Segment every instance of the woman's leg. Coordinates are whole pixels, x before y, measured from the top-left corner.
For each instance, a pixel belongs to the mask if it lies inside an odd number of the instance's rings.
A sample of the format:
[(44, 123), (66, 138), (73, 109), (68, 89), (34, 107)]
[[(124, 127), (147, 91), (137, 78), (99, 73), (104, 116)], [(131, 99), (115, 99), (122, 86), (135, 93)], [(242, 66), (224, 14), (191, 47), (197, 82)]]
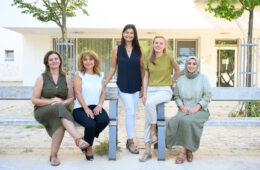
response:
[(79, 109), (74, 109), (73, 114), (73, 116), (76, 122), (83, 126), (85, 128), (84, 133), (84, 138), (90, 145), (91, 146), (93, 145), (94, 137), (95, 137), (96, 127), (96, 121), (93, 119), (87, 116), (83, 108), (77, 108)]
[(60, 164), (60, 161), (59, 163), (57, 154), (60, 147), (61, 143), (63, 139), (65, 130), (63, 126), (62, 125), (53, 133), (52, 138), (51, 149), (51, 153), (50, 157), (51, 165), (56, 166)]
[(77, 146), (79, 146), (81, 150), (82, 149), (86, 148), (90, 145), (87, 142), (82, 139), (81, 138), (81, 137), (75, 126), (71, 121), (64, 118), (61, 118), (61, 122), (64, 127), (73, 138), (75, 141)]
[[(106, 128), (109, 123), (109, 118), (107, 113), (103, 108), (102, 111), (99, 115), (95, 116), (95, 119), (94, 119), (96, 123), (95, 137), (98, 138), (99, 134)], [(95, 105), (94, 107), (96, 107)]]
[(120, 93), (119, 93), (124, 105), (126, 112), (126, 127), (128, 139), (127, 144), (128, 147), (131, 148), (132, 152), (137, 153), (139, 152), (134, 144), (133, 140), (135, 127), (136, 119), (136, 113), (139, 97), (139, 92), (133, 93), (134, 94), (124, 93), (120, 91)]
[(169, 87), (169, 90), (159, 87), (153, 87), (151, 91), (148, 87), (147, 99), (145, 108), (146, 114), (149, 120), (150, 128), (149, 132), (146, 133), (150, 133), (145, 136), (149, 137), (151, 142), (157, 142), (156, 129), (157, 117), (156, 106), (161, 103), (169, 101), (171, 99), (172, 95), (171, 89)]

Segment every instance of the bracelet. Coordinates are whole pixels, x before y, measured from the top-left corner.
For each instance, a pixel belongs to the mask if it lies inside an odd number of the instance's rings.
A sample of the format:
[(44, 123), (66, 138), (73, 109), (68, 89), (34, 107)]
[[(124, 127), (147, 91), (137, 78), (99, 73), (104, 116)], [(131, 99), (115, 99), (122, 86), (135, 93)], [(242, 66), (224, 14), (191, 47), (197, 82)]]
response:
[(102, 108), (102, 106), (100, 104), (96, 105)]

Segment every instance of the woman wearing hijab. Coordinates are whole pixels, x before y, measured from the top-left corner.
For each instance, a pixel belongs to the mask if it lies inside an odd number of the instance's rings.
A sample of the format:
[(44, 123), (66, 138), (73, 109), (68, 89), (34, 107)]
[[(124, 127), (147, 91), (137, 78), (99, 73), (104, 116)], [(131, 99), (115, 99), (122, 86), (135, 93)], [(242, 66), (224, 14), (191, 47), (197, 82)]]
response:
[(208, 106), (212, 96), (211, 87), (207, 77), (199, 72), (199, 61), (195, 56), (191, 56), (187, 58), (185, 65), (184, 75), (180, 77), (177, 82), (174, 90), (176, 99), (176, 103), (179, 109), (177, 115), (168, 121), (166, 127), (166, 147), (169, 149), (176, 145), (182, 146), (178, 156), (175, 162), (177, 164), (183, 163), (186, 157), (188, 162), (192, 162), (193, 158), (192, 152), (194, 152), (199, 148), (200, 142), (200, 138), (202, 134), (204, 124), (208, 119), (209, 115)]

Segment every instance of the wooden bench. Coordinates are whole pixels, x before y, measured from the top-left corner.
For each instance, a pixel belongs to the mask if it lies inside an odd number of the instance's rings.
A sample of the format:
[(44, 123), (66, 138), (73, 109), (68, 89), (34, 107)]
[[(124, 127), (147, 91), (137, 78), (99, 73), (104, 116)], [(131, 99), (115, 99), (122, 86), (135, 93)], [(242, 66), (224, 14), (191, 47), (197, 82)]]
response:
[[(223, 87), (212, 88), (212, 101), (260, 101), (260, 88), (243, 88)], [(165, 118), (164, 103), (162, 103), (157, 106), (157, 116), (158, 122), (157, 120), (158, 134), (158, 144), (154, 146), (156, 147), (154, 148), (158, 148), (158, 160), (165, 160), (165, 127), (166, 123)], [(260, 126), (260, 119), (258, 118), (252, 118), (254, 119), (246, 118), (218, 118), (214, 119), (209, 119), (205, 124), (205, 126), (225, 126), (229, 125), (234, 126), (241, 126), (243, 125), (243, 121), (247, 121), (245, 125)]]
[[(109, 100), (109, 116), (110, 120), (109, 129), (109, 160), (116, 160), (116, 151), (117, 131), (117, 125), (118, 105), (118, 91), (117, 87), (106, 87), (106, 100)], [(32, 95), (33, 87), (25, 86), (0, 86), (0, 100), (31, 100)]]

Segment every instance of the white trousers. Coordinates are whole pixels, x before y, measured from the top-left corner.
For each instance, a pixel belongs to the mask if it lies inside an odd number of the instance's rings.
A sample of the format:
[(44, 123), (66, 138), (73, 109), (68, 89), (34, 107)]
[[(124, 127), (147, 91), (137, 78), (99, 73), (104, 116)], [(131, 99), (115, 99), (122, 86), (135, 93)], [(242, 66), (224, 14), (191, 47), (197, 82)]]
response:
[(144, 141), (145, 143), (152, 142), (152, 137), (150, 131), (151, 124), (156, 124), (157, 122), (157, 117), (156, 106), (161, 103), (170, 101), (172, 97), (172, 91), (170, 87), (171, 86), (149, 86), (147, 90), (147, 97), (145, 107), (145, 122), (144, 137)]
[(119, 93), (124, 105), (126, 112), (126, 127), (128, 139), (132, 139), (134, 135), (135, 126), (136, 120), (136, 113), (138, 104), (139, 96), (139, 91), (131, 94), (130, 93), (126, 93), (122, 92), (119, 90)]

